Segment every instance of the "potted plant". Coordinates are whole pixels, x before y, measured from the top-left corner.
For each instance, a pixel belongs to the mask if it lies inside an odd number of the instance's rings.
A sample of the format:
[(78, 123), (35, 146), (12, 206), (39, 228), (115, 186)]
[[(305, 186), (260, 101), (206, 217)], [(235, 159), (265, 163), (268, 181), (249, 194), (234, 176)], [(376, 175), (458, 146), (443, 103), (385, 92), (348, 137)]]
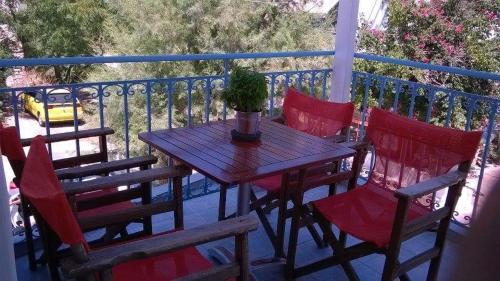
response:
[(222, 94), (222, 98), (226, 101), (227, 105), (236, 111), (235, 119), (235, 129), (231, 132), (234, 139), (250, 141), (259, 139), (260, 135), (259, 127), (260, 119), (260, 113), (268, 94), (266, 80), (264, 75), (248, 68), (236, 66), (231, 72), (229, 84)]

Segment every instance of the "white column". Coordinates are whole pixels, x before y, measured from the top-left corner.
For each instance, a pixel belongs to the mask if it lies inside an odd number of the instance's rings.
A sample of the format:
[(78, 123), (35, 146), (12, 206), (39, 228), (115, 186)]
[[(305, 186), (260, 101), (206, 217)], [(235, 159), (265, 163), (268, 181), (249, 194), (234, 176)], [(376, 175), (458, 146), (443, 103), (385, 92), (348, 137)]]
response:
[(1, 158), (1, 150), (0, 153), (0, 270), (0, 279), (8, 281), (15, 281), (17, 280), (12, 235), (10, 222), (9, 207), (8, 203), (9, 199), (3, 165), (3, 162)]
[(333, 66), (333, 73), (331, 83), (331, 93), (330, 100), (337, 102), (346, 102), (350, 100), (350, 88), (355, 48), (356, 33), (358, 25), (358, 18), (359, 0), (339, 0), (339, 5), (336, 30), (335, 47), (335, 54)]

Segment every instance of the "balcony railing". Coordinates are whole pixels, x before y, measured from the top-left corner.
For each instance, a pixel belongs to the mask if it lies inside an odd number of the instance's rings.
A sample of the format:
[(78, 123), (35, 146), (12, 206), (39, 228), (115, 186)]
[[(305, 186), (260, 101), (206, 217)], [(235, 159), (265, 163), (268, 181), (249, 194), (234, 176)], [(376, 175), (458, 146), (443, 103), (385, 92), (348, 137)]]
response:
[[(197, 76), (182, 76), (135, 80), (91, 82), (73, 84), (7, 88), (0, 89), (0, 99), (3, 111), (9, 113), (22, 138), (29, 137), (30, 130), (21, 120), (25, 117), (23, 94), (28, 93), (38, 93), (40, 98), (36, 100), (43, 105), (45, 120), (44, 134), (49, 135), (53, 132), (48, 105), (51, 101), (48, 95), (56, 89), (65, 89), (70, 92), (63, 99), (73, 108), (72, 131), (81, 130), (78, 120), (83, 118), (91, 127), (112, 127), (116, 133), (110, 153), (115, 157), (130, 157), (137, 154), (155, 152), (137, 139), (137, 132), (212, 122), (232, 117), (233, 113), (219, 97), (228, 82), (231, 60), (322, 57), (331, 60), (335, 51), (312, 51), (303, 52), (184, 55), (57, 58), (13, 60), (0, 60), (0, 67), (21, 67), (78, 64), (214, 61), (222, 63), (223, 72), (219, 75)], [(352, 99), (359, 109), (358, 128), (352, 138), (363, 137), (370, 106), (378, 106), (414, 118), (448, 127), (457, 127), (468, 130), (477, 129), (485, 130), (483, 145), (479, 157), (480, 166), (468, 185), (471, 200), (470, 209), (464, 212), (457, 209), (455, 222), (462, 225), (468, 225), (475, 214), (479, 202), (486, 164), (490, 153), (492, 136), (498, 125), (500, 99), (493, 97), (404, 80), (399, 78), (354, 71), (352, 75)], [(268, 82), (269, 96), (263, 115), (272, 116), (279, 114), (285, 90), (289, 87), (294, 87), (322, 99), (328, 99), (330, 92), (331, 68), (277, 71), (264, 73)], [(363, 54), (355, 54), (356, 59), (380, 63), (385, 63), (427, 71), (432, 71), (482, 79), (494, 84), (500, 81), (499, 74), (413, 62)], [(218, 187), (206, 178), (193, 176), (186, 179), (186, 199), (201, 196), (218, 191)], [(78, 157), (82, 152), (82, 144), (77, 140), (73, 151)], [(79, 102), (83, 104), (84, 110), (83, 116), (79, 116), (76, 109)], [(454, 120), (458, 112), (465, 118), (460, 122)], [(439, 205), (439, 194), (435, 199), (435, 204)], [(53, 149), (49, 144), (49, 152), (53, 155)], [(373, 156), (369, 161), (373, 164)]]

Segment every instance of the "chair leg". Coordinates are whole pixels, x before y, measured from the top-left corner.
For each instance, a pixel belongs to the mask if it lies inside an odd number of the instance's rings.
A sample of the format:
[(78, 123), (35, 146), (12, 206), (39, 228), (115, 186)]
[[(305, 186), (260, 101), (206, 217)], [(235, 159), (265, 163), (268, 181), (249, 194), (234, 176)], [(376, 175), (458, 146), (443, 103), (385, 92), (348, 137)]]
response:
[[(323, 237), (320, 235), (312, 223), (306, 223), (305, 225), (310, 233), (318, 248), (324, 248), (328, 245), (323, 233)], [(307, 208), (307, 207), (303, 206), (301, 216), (305, 222), (310, 216), (308, 213)]]
[(302, 187), (304, 186), (304, 179), (306, 170), (300, 170), (298, 180), (298, 186), (293, 192), (291, 197), (293, 204), (293, 209), (291, 226), (290, 231), (287, 258), (285, 266), (285, 277), (288, 279), (293, 279), (295, 272), (295, 260), (298, 241), (298, 237), (300, 229), (300, 224), (302, 209), (302, 205), (304, 194)]
[(249, 279), (249, 268), (248, 245), (248, 235), (246, 232), (245, 234), (237, 235), (235, 238), (235, 260), (239, 263), (240, 269), (239, 275), (237, 278), (238, 281), (248, 281)]
[(294, 207), (294, 211), (291, 224), (289, 241), (288, 250), (285, 268), (285, 275), (287, 279), (293, 279), (295, 268), (295, 260), (298, 240), (298, 236), (300, 229), (299, 225), (300, 223), (300, 210), (298, 207)]
[(23, 198), (21, 198), (21, 202), (23, 219), (24, 223), (26, 239), (26, 243), (28, 256), (29, 266), (30, 270), (32, 271), (36, 270), (37, 264), (36, 258), (35, 251), (32, 229), (30, 217), (31, 217), (29, 210), (29, 206)]
[[(427, 279), (432, 281), (437, 279), (441, 258), (444, 247), (446, 241), (446, 237), (448, 230), (453, 214), (450, 210), (450, 213), (439, 222), (434, 248), (439, 248), (439, 253), (436, 257), (432, 258), (430, 264), (428, 272)], [(450, 187), (447, 196), (445, 206), (449, 206), (451, 210), (454, 210), (464, 184), (463, 182), (457, 184)]]
[(221, 221), (225, 219), (226, 219), (226, 214), (225, 216), (226, 208), (226, 199), (228, 186), (223, 184), (220, 184), (219, 201), (218, 220)]
[[(273, 229), (266, 216), (261, 207), (257, 206), (253, 206), (261, 222), (268, 237), (273, 245), (274, 249), (275, 247), (275, 252), (277, 252), (277, 239)], [(257, 198), (253, 190), (251, 190), (250, 193), (251, 198), (250, 198), (252, 202), (256, 202)]]
[[(267, 215), (269, 215), (274, 208), (274, 206), (272, 206), (272, 201), (269, 201), (263, 209), (264, 213)], [(271, 194), (268, 192), (267, 191), (266, 196), (268, 196)]]
[(58, 269), (58, 258), (56, 253), (57, 249), (61, 244), (58, 240), (57, 235), (41, 220), (37, 219), (38, 226), (40, 234), (42, 238), (44, 249), (45, 258), (46, 258), (51, 281), (59, 281), (60, 277)]
[(184, 227), (183, 212), (183, 202), (182, 181), (182, 177), (174, 177), (173, 180), (173, 189), (175, 206), (174, 215), (174, 225), (176, 229)]
[(390, 247), (389, 245), (389, 250), (386, 254), (386, 260), (384, 266), (382, 277), (382, 281), (391, 281), (394, 279), (394, 275), (398, 267), (398, 260), (400, 248), (400, 245), (396, 247)]
[(288, 200), (287, 195), (288, 191), (286, 187), (280, 189), (280, 192), (278, 210), (277, 232), (277, 236), (275, 249), (275, 257), (279, 258), (284, 257), (284, 241), (286, 221), (287, 209), (287, 204)]
[[(341, 256), (346, 244), (346, 240), (347, 236), (346, 233), (341, 231), (339, 235), (339, 239), (336, 238), (331, 228), (331, 223), (319, 216), (317, 218), (318, 223), (323, 231), (325, 237), (329, 243), (335, 255)], [(356, 281), (361, 280), (357, 274), (352, 266), (350, 262), (346, 262), (341, 264), (341, 265), (349, 280)]]
[[(151, 191), (152, 186), (150, 182), (146, 182), (148, 183), (142, 183), (140, 187), (142, 192), (141, 198), (142, 200), (141, 201), (142, 205), (147, 205), (151, 204), (152, 198), (152, 189)], [(143, 229), (146, 234), (150, 235), (153, 233), (152, 228), (152, 216), (148, 216), (143, 218)], [(139, 169), (143, 170), (147, 170), (149, 166), (144, 166)]]

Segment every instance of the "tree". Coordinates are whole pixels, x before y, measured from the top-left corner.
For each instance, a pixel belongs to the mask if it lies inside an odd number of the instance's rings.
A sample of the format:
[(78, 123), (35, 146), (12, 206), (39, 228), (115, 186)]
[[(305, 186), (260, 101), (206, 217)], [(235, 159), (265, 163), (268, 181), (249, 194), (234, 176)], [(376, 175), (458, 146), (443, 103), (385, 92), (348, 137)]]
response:
[[(15, 31), (23, 46), (25, 57), (51, 57), (84, 56), (103, 54), (106, 36), (103, 24), (108, 13), (106, 1), (86, 0), (29, 0), (23, 1), (7, 0), (1, 18)], [(67, 83), (81, 81), (89, 70), (89, 66), (56, 66), (48, 69), (42, 68), (38, 70), (49, 70), (57, 83)], [(25, 5), (20, 5), (21, 1)]]
[[(327, 23), (319, 22), (314, 15), (303, 10), (303, 5), (311, 1), (248, 1), (226, 0), (188, 0), (170, 1), (108, 0), (108, 6), (112, 12), (105, 23), (112, 43), (108, 45), (106, 53), (121, 54), (175, 54), (289, 51), (297, 50), (330, 49), (333, 43), (331, 28)], [(132, 79), (137, 78), (200, 75), (221, 75), (224, 71), (222, 61), (197, 61), (193, 62), (123, 64), (112, 68), (104, 66), (92, 72), (88, 79), (95, 81)], [(322, 68), (330, 65), (330, 59), (278, 59), (242, 60), (237, 62), (243, 66), (251, 66), (261, 71), (308, 68)], [(129, 104), (130, 135), (135, 136), (139, 132), (145, 130), (145, 95), (135, 95), (128, 100)], [(173, 126), (182, 126), (187, 124), (187, 97), (185, 85), (178, 85), (173, 96)], [(152, 97), (152, 103), (156, 105), (152, 110), (153, 124), (158, 120), (158, 126), (164, 127), (168, 108), (165, 94), (158, 91)], [(192, 123), (198, 123), (203, 120), (204, 102), (203, 85), (195, 85), (192, 95)], [(106, 110), (106, 120), (115, 125), (116, 136), (123, 139), (123, 114), (113, 110)], [(212, 106), (214, 110), (211, 115), (214, 119), (222, 117), (222, 103), (219, 93), (215, 89), (212, 93)], [(123, 108), (123, 98), (108, 98), (108, 108)], [(144, 150), (145, 144), (132, 138), (132, 153), (137, 154)]]
[[(466, 68), (491, 72), (498, 72), (500, 68), (500, 55), (499, 51), (500, 41), (498, 34), (500, 30), (500, 20), (498, 16), (500, 9), (500, 2), (496, 0), (477, 0), (473, 1), (465, 0), (401, 0), (389, 2), (387, 26), (380, 30), (369, 29), (370, 24), (363, 24), (359, 34), (359, 50), (364, 52), (440, 65)], [(500, 96), (499, 85), (489, 81), (432, 71), (421, 71), (393, 65), (359, 61), (356, 65), (356, 69), (367, 72), (396, 77), (409, 80), (483, 95)], [(454, 126), (463, 128), (465, 121), (465, 104), (458, 103), (454, 112)], [(441, 109), (436, 111), (432, 121), (436, 123), (443, 123), (446, 115), (447, 102), (438, 100), (436, 106)], [(424, 112), (427, 101), (417, 101), (417, 111)], [(403, 109), (407, 108), (409, 102), (402, 100)], [(476, 123), (480, 121), (477, 116)]]

